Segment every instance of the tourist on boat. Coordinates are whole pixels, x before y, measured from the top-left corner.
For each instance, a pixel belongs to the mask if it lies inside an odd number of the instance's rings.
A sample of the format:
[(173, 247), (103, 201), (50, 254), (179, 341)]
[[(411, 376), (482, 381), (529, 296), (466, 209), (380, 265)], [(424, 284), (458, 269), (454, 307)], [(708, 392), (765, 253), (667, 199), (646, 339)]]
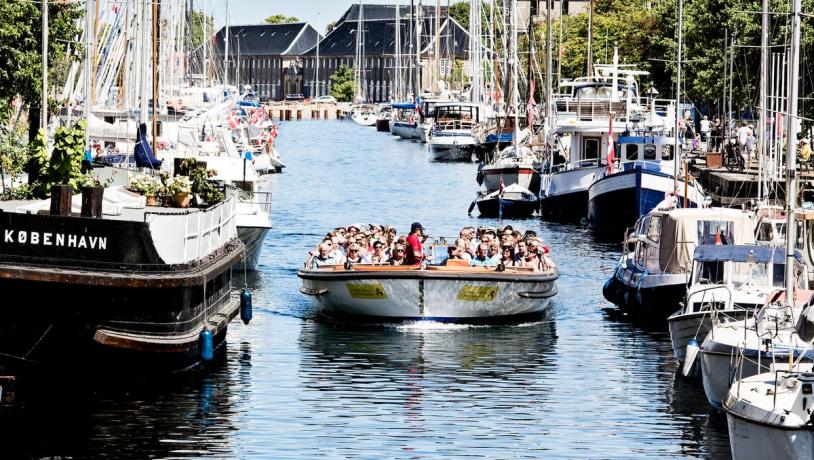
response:
[(475, 257), (470, 261), (470, 266), (477, 267), (493, 267), (497, 265), (497, 260), (492, 258), (488, 254), (489, 248), (488, 244), (482, 242), (478, 246)]
[(537, 241), (531, 240), (527, 243), (528, 251), (525, 257), (522, 261), (522, 266), (527, 268), (531, 268), (535, 272), (540, 272), (545, 271), (545, 265), (543, 260), (538, 252), (540, 248), (539, 247)]
[(514, 247), (511, 245), (504, 245), (501, 249), (501, 256), (498, 264), (503, 264), (504, 267), (513, 266), (516, 264)]
[(370, 263), (381, 264), (386, 263), (389, 259), (385, 244), (383, 241), (378, 240), (373, 243), (373, 251), (370, 257)]
[(355, 243), (349, 246), (346, 261), (352, 264), (357, 264), (368, 263), (367, 259), (362, 255), (361, 250), (361, 246)]
[(517, 243), (517, 247), (515, 253), (515, 261), (520, 263), (524, 260), (528, 252), (527, 244), (527, 240), (521, 240)]
[(406, 239), (407, 246), (409, 250), (407, 252), (407, 263), (413, 265), (421, 263), (424, 259), (423, 242), (426, 241), (427, 237), (424, 233), (424, 227), (418, 222), (414, 222), (411, 226), (410, 234)]
[(458, 260), (467, 261), (468, 259), (464, 256), (465, 252), (458, 246), (452, 245), (447, 247), (448, 253), (448, 257), (443, 263), (443, 265), (448, 265), (448, 260)]
[(494, 260), (496, 264), (500, 260), (501, 256), (501, 243), (497, 240), (493, 240), (488, 245), (488, 256)]
[(406, 245), (397, 243), (394, 247), (390, 258), (387, 262), (391, 265), (406, 265)]
[(313, 270), (325, 265), (336, 265), (341, 263), (337, 258), (332, 255), (332, 246), (326, 242), (322, 242), (318, 247), (316, 251), (311, 251), (309, 259), (305, 264)]

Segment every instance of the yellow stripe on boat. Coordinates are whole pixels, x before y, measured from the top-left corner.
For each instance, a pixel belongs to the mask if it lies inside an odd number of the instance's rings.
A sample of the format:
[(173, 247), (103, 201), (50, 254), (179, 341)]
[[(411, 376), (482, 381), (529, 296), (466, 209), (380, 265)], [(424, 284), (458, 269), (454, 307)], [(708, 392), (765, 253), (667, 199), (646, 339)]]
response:
[(498, 287), (464, 285), (461, 289), (457, 296), (457, 300), (468, 301), (491, 301), (496, 298), (498, 291)]
[(358, 299), (387, 299), (386, 293), (382, 284), (378, 283), (368, 284), (358, 284), (346, 283), (346, 286), (351, 297)]

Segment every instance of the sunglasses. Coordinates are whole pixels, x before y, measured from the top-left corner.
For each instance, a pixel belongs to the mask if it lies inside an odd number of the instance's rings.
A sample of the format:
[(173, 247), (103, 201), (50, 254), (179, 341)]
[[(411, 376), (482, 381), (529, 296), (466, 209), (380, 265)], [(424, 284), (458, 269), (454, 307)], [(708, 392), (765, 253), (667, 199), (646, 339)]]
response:
[(395, 252), (399, 253), (404, 252), (404, 249), (396, 249)]

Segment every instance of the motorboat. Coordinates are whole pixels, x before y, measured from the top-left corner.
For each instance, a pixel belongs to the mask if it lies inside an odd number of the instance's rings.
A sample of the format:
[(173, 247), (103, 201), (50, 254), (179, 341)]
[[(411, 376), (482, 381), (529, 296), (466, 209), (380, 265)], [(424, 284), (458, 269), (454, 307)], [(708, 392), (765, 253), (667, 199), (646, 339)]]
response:
[(539, 204), (536, 194), (518, 184), (513, 184), (506, 187), (502, 190), (496, 190), (492, 192), (480, 192), (473, 204), (477, 206), (481, 217), (494, 217), (517, 218), (530, 217), (538, 210)]
[(474, 103), (448, 102), (446, 103), (438, 103), (435, 107), (435, 117), (429, 140), (429, 152), (431, 161), (472, 161), (473, 156), (476, 156), (476, 148), (478, 144), (476, 131), (481, 121), (485, 117), (483, 105)]
[(376, 119), (376, 130), (379, 132), (390, 132), (391, 130), (390, 126), (392, 115), (392, 108), (388, 105), (382, 105), (379, 109)]
[(679, 363), (684, 363), (688, 343), (694, 339), (696, 345), (703, 342), (714, 323), (728, 321), (740, 321), (753, 314), (767, 302), (769, 296), (777, 289), (776, 279), (782, 279), (785, 268), (785, 255), (784, 250), (751, 245), (700, 245), (695, 248), (693, 259), (693, 268), (683, 307), (667, 319), (674, 354)]
[(685, 183), (685, 178), (677, 177), (674, 168), (674, 138), (665, 136), (620, 136), (616, 142), (619, 152), (619, 161), (595, 173), (595, 179), (588, 189), (588, 225), (596, 233), (607, 235), (620, 233), (629, 227), (663, 200), (665, 196), (673, 194), (682, 208), (704, 206), (704, 196), (700, 186), (692, 181)]
[(632, 231), (625, 237), (623, 254), (612, 276), (603, 286), (603, 294), (606, 299), (633, 315), (649, 319), (663, 320), (679, 309), (679, 304), (684, 300), (693, 264), (693, 254), (698, 245), (720, 244), (751, 245), (755, 243), (751, 212), (726, 208), (674, 208), (675, 204), (666, 201), (639, 220)]
[(389, 131), (393, 134), (403, 139), (412, 140), (416, 140), (420, 139), (419, 124), (419, 116), (416, 103), (401, 103), (392, 105), (392, 117), (389, 123)]
[(814, 374), (809, 366), (797, 365), (792, 370), (779, 369), (743, 378), (734, 382), (729, 389), (723, 406), (726, 413), (730, 445), (733, 458), (745, 460), (776, 458), (800, 460), (814, 458), (814, 431), (812, 431), (811, 400), (814, 387)]
[[(742, 321), (715, 324), (702, 343), (699, 351), (704, 391), (710, 404), (718, 410), (722, 410), (724, 400), (735, 378), (744, 378), (771, 371), (770, 365), (774, 362), (785, 362), (799, 360), (810, 363), (814, 357), (814, 349), (809, 341), (803, 340), (798, 334), (795, 326), (804, 309), (814, 302), (814, 292), (805, 289), (806, 279), (801, 256), (797, 253), (795, 258), (802, 272), (796, 272), (794, 302), (787, 305), (785, 294), (782, 287), (786, 284), (784, 277), (778, 280), (779, 288), (755, 315)], [(740, 360), (735, 359), (740, 355), (744, 357)]]
[(401, 265), (351, 264), (322, 266), (318, 268), (305, 267), (296, 274), (302, 281), (301, 292), (309, 297), (317, 314), (325, 317), (359, 319), (365, 321), (401, 321), (424, 320), (471, 323), (509, 321), (517, 321), (542, 315), (548, 310), (551, 298), (556, 295), (558, 272), (553, 263), (543, 273), (520, 267), (470, 267), (467, 260), (448, 260), (424, 265)]
[(362, 104), (360, 105), (356, 105), (352, 108), (351, 119), (358, 124), (365, 126), (375, 126), (378, 112), (375, 106), (367, 104)]

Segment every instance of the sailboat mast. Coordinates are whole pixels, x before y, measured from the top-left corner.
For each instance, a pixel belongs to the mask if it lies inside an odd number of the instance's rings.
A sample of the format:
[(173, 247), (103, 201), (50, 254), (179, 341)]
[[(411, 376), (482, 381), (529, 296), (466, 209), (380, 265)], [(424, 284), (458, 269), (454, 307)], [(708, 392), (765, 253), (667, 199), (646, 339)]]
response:
[(223, 79), (224, 91), (228, 85), (228, 73), (229, 51), (229, 37), (230, 33), (229, 20), (229, 0), (225, 0), (225, 8), (226, 12), (225, 19), (224, 50), (224, 75)]
[(401, 42), (400, 19), (400, 7), (399, 3), (396, 3), (395, 8), (395, 60), (394, 58), (395, 65), (395, 84), (394, 99), (397, 101), (403, 101), (403, 95), (401, 89), (402, 85), (401, 76)]
[[(680, 165), (680, 158), (679, 125), (681, 114), (680, 104), (681, 98), (682, 57), (683, 35), (683, 0), (678, 0), (678, 18), (677, 41), (677, 62), (675, 100), (674, 154), (674, 171), (673, 175), (674, 189), (674, 194), (677, 200), (679, 190), (678, 181)], [(686, 202), (683, 206), (687, 206)]]
[(157, 141), (158, 91), (158, 53), (157, 49), (158, 39), (158, 0), (153, 0), (152, 3), (152, 130), (153, 150), (157, 152)]
[[(547, 136), (551, 129), (551, 123), (553, 116), (553, 83), (552, 74), (553, 70), (552, 57), (553, 39), (551, 18), (553, 11), (553, 0), (547, 0), (546, 26), (547, 30), (546, 69), (546, 108), (545, 127), (544, 134)], [(548, 152), (548, 143), (546, 138), (546, 149)]]
[(797, 129), (799, 68), (800, 44), (800, 24), (801, 0), (793, 0), (792, 15), (792, 39), (790, 47), (790, 57), (788, 73), (788, 112), (786, 158), (786, 202), (787, 222), (785, 279), (786, 283), (786, 297), (787, 305), (794, 306), (794, 256), (796, 239), (796, 230), (794, 214), (794, 209), (797, 199), (796, 156), (796, 141)]
[(421, 0), (418, 1), (416, 12), (415, 38), (416, 44), (415, 67), (416, 76), (415, 77), (415, 92), (414, 96), (417, 98), (421, 94), (421, 90), (423, 83), (421, 64), (421, 36), (423, 25), (423, 10)]
[[(312, 92), (312, 97), (317, 97), (321, 96), (320, 85), (319, 73), (320, 69), (320, 61), (319, 46), (320, 44), (319, 35), (318, 33), (316, 44), (315, 66), (314, 81)], [(317, 26), (318, 28), (320, 24), (319, 15), (319, 11), (318, 14)]]
[(204, 88), (208, 87), (208, 37), (207, 28), (208, 24), (207, 4), (207, 0), (203, 0), (203, 84)]
[(761, 66), (760, 87), (760, 105), (758, 134), (760, 141), (760, 155), (758, 165), (758, 197), (762, 202), (763, 198), (764, 175), (763, 164), (767, 154), (766, 127), (767, 94), (768, 74), (768, 30), (769, 26), (768, 7), (768, 0), (762, 0), (761, 50)]
[(435, 82), (433, 86), (435, 86), (436, 90), (440, 92), (441, 70), (440, 45), (440, 29), (441, 21), (440, 23), (441, 9), (441, 1), (437, 0), (436, 3), (434, 27), (435, 31), (434, 44), (435, 76)]
[[(93, 22), (94, 17), (91, 13), (93, 12), (93, 6), (94, 0), (86, 0), (86, 6), (85, 29), (85, 68), (84, 72), (85, 100), (83, 111), (84, 119), (89, 121), (91, 111), (92, 65), (93, 52), (92, 45), (92, 34), (94, 29)], [(84, 145), (87, 150), (91, 150), (89, 133), (89, 129), (85, 129), (85, 134)]]
[(148, 0), (142, 0), (141, 2), (139, 26), (142, 28), (140, 37), (141, 41), (140, 64), (136, 67), (140, 68), (140, 89), (139, 93), (140, 97), (139, 105), (140, 117), (140, 123), (146, 124), (148, 120), (147, 99), (147, 51), (148, 47), (147, 43), (148, 33), (147, 35), (148, 17), (147, 10), (148, 4)]
[(589, 78), (593, 76), (593, 66), (592, 43), (592, 33), (593, 11), (593, 0), (589, 0), (588, 30), (587, 31), (588, 38), (587, 39), (587, 75)]
[(517, 0), (512, 0), (512, 7), (510, 19), (511, 33), (511, 54), (510, 61), (512, 76), (512, 107), (514, 114), (514, 124), (513, 141), (515, 153), (519, 153), (519, 86), (518, 82), (519, 76), (518, 68), (519, 64), (518, 57), (518, 51), (517, 4)]
[(49, 21), (48, 2), (44, 1), (41, 3), (42, 27), (42, 60), (41, 95), (40, 128), (42, 128), (44, 135), (44, 143), (47, 147), (47, 132), (48, 110), (48, 43)]

